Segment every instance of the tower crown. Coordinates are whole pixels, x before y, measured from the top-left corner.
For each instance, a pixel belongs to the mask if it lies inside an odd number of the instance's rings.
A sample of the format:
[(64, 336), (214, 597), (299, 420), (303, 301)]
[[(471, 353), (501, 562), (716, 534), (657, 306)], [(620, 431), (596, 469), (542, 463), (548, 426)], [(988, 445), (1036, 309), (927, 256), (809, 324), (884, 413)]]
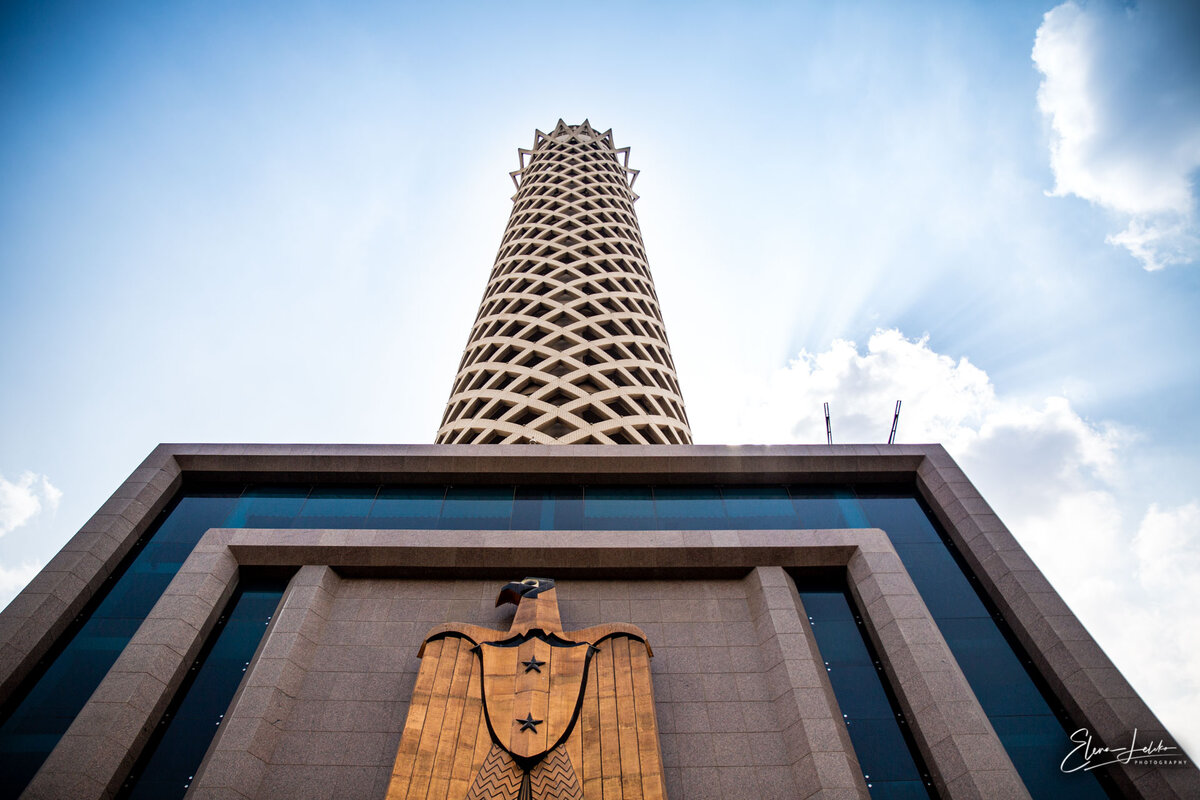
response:
[(602, 134), (594, 130), (586, 118), (581, 125), (569, 125), (560, 119), (550, 135), (544, 134), (539, 131), (535, 132), (535, 148), (537, 138), (548, 138), (560, 144), (569, 144), (573, 140), (582, 143), (587, 143), (593, 140), (606, 138), (611, 146), (612, 142), (612, 134), (611, 129)]
[(561, 119), (549, 134), (536, 130), (532, 149), (519, 149), (520, 168), (511, 174), (517, 186), (513, 208), (438, 432), (437, 443), (537, 443), (690, 444), (690, 430), (636, 216), (632, 186), (638, 172), (628, 167), (629, 147), (616, 149), (611, 130), (600, 133), (587, 122), (570, 126)]

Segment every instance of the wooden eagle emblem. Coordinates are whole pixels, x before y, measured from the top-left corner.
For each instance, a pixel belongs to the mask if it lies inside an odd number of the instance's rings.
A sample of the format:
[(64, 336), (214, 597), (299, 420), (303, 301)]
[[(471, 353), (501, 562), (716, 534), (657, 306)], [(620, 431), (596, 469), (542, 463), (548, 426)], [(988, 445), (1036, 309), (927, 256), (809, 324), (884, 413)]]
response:
[(652, 653), (642, 631), (633, 625), (611, 624), (563, 632), (553, 580), (530, 578), (503, 587), (496, 604), (517, 603), (517, 612), (508, 632), (453, 622), (431, 629), (420, 650), (421, 664), (387, 794), (388, 800), (514, 800), (663, 800), (665, 793), (649, 665)]

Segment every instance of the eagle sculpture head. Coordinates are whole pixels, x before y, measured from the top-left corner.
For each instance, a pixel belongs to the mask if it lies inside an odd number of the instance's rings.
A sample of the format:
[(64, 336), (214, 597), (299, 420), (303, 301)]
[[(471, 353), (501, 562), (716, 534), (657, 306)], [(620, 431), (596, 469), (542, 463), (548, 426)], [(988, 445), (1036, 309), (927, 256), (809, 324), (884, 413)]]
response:
[(554, 588), (555, 584), (554, 580), (547, 578), (527, 577), (521, 581), (509, 583), (502, 588), (496, 600), (496, 607), (498, 607), (508, 602), (518, 606), (522, 598), (534, 598), (540, 593)]

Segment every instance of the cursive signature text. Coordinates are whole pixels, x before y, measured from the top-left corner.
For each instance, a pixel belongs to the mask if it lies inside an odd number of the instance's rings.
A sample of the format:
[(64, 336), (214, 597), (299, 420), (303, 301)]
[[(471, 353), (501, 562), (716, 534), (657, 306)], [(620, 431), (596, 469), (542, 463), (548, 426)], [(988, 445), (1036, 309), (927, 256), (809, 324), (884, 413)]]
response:
[(1087, 728), (1081, 728), (1070, 735), (1070, 740), (1076, 745), (1061, 762), (1060, 769), (1063, 773), (1073, 773), (1081, 770), (1087, 771), (1114, 763), (1127, 764), (1131, 762), (1152, 759), (1174, 758), (1169, 754), (1179, 752), (1179, 747), (1166, 744), (1164, 740), (1150, 740), (1144, 744), (1139, 744), (1137, 740), (1138, 730), (1134, 728), (1128, 747), (1110, 747), (1097, 744)]

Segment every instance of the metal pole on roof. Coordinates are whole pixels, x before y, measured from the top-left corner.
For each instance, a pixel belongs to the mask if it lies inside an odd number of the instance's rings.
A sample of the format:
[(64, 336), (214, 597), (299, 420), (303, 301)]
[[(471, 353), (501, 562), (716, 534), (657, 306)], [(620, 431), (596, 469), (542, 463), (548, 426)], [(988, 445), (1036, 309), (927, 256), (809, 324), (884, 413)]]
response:
[(896, 435), (901, 406), (901, 401), (897, 399), (895, 409), (894, 416), (888, 441), (889, 445), (894, 444)]

